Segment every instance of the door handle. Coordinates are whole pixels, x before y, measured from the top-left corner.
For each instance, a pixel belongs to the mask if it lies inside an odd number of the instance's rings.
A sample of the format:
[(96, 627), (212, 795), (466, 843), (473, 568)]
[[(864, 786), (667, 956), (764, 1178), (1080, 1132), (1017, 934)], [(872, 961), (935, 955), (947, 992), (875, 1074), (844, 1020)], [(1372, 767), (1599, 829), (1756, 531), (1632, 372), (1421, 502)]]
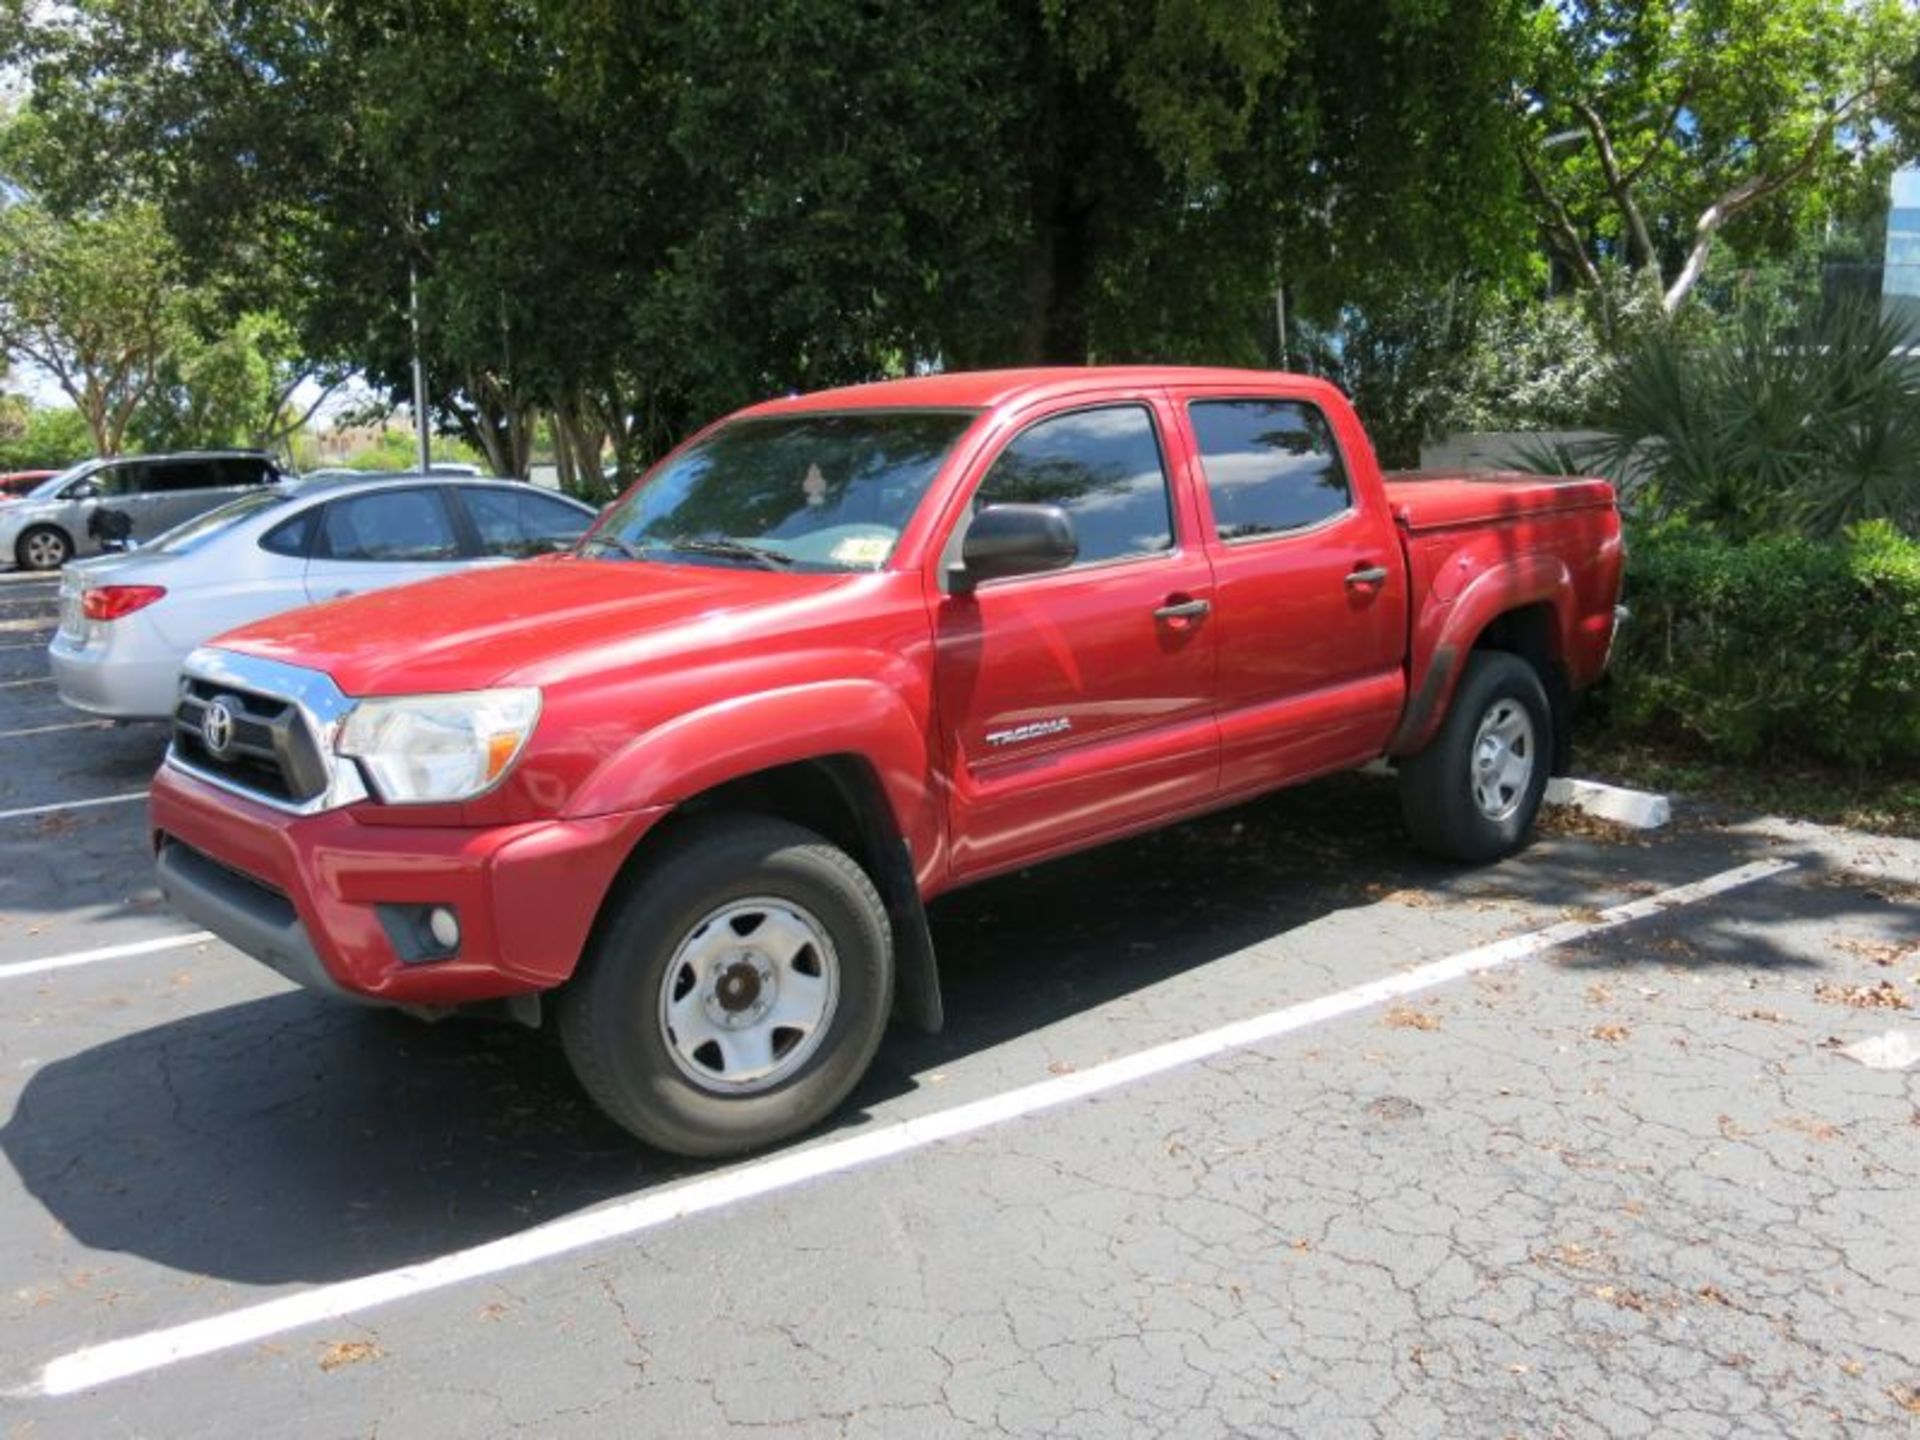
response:
[(1156, 620), (1172, 622), (1200, 619), (1210, 613), (1212, 603), (1205, 599), (1170, 600), (1169, 603), (1155, 609), (1153, 613)]
[(1389, 572), (1385, 566), (1375, 565), (1352, 570), (1345, 578), (1345, 583), (1350, 587), (1370, 586), (1382, 584), (1388, 578)]

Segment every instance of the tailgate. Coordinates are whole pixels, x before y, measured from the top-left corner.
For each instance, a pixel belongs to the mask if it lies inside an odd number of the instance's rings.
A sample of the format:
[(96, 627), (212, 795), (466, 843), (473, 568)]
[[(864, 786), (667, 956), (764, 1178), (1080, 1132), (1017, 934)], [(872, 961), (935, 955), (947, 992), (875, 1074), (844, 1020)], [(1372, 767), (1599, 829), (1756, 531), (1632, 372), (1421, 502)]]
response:
[(1613, 484), (1599, 478), (1546, 476), (1517, 472), (1435, 472), (1405, 471), (1385, 477), (1389, 506), (1402, 527), (1414, 532), (1594, 509), (1607, 509), (1615, 505)]

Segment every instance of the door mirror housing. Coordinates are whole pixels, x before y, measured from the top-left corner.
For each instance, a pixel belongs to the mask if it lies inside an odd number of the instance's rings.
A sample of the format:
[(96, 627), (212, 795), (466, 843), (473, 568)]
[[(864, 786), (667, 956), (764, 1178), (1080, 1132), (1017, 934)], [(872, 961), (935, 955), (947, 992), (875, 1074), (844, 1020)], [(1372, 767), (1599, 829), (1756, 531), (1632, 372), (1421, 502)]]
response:
[(98, 498), (102, 493), (99, 483), (90, 477), (75, 482), (65, 490), (63, 498), (71, 500), (85, 500)]
[(957, 594), (969, 594), (981, 581), (1009, 576), (1047, 572), (1065, 568), (1076, 560), (1080, 550), (1071, 517), (1060, 506), (1040, 504), (1000, 504), (984, 507), (973, 516), (962, 543), (960, 562), (947, 573), (951, 591)]

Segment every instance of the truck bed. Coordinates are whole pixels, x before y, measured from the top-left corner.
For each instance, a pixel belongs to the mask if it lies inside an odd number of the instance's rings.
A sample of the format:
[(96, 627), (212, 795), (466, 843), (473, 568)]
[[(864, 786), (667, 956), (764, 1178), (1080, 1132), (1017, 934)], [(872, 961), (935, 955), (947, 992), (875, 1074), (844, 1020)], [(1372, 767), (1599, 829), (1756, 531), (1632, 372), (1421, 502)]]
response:
[(1537, 517), (1590, 509), (1609, 509), (1614, 503), (1613, 489), (1606, 480), (1578, 477), (1557, 477), (1510, 471), (1416, 470), (1387, 473), (1383, 478), (1391, 511), (1404, 529), (1415, 532), (1492, 523), (1527, 516)]

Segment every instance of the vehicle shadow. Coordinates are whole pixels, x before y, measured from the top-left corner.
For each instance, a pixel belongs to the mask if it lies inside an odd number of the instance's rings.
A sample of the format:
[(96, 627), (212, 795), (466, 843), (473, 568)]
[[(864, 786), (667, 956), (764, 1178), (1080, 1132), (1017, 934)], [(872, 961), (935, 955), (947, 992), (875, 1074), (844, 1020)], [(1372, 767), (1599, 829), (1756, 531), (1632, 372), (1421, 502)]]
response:
[[(330, 1281), (419, 1261), (700, 1171), (638, 1146), (590, 1107), (546, 1036), (512, 1027), (460, 1022), (429, 1026), (379, 1012), (342, 1008), (296, 991), (207, 1012), (127, 1035), (44, 1066), (26, 1083), (0, 1145), (24, 1187), (83, 1246), (138, 1255), (177, 1271), (252, 1284)], [(874, 1124), (923, 1071), (1137, 991), (1396, 887), (1485, 890), (1505, 877), (1570, 906), (1589, 904), (1626, 874), (1686, 867), (1685, 880), (1751, 858), (1719, 838), (1716, 850), (1676, 862), (1673, 854), (1555, 841), (1492, 871), (1455, 870), (1415, 857), (1397, 833), (1390, 786), (1344, 778), (981, 886), (934, 907), (950, 1024), (942, 1036), (894, 1033), (837, 1127)]]

